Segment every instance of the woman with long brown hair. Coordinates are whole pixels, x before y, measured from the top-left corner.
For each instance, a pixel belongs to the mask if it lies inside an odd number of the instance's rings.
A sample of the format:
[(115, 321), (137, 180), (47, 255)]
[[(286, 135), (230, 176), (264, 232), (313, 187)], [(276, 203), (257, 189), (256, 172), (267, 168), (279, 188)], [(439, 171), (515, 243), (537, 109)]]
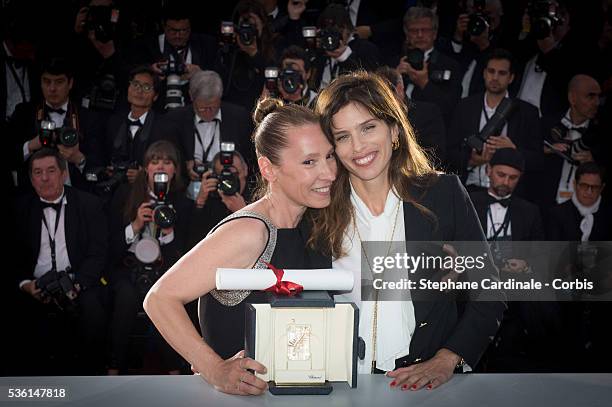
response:
[[(159, 141), (150, 145), (144, 154), (143, 167), (132, 184), (126, 183), (120, 186), (113, 197), (110, 210), (110, 264), (108, 278), (113, 296), (113, 309), (111, 317), (111, 352), (107, 374), (118, 374), (126, 369), (129, 338), (142, 300), (146, 291), (154, 282), (154, 277), (162, 274), (180, 258), (184, 251), (187, 228), (193, 203), (185, 197), (181, 172), (181, 162), (177, 148), (169, 141)], [(165, 174), (167, 190), (163, 191), (165, 204), (172, 206), (176, 216), (174, 224), (159, 224), (155, 219), (154, 203), (157, 198), (155, 193), (156, 174)], [(173, 374), (179, 373), (183, 363), (176, 353), (158, 337), (160, 352), (167, 371)], [(151, 258), (144, 264), (142, 254)]]
[[(322, 118), (322, 128), (333, 145), (339, 162), (337, 179), (332, 188), (331, 204), (319, 212), (313, 228), (310, 243), (334, 258), (332, 267), (360, 271), (362, 251), (370, 270), (372, 265), (361, 243), (368, 241), (485, 241), (477, 216), (466, 192), (457, 177), (437, 173), (417, 143), (404, 109), (385, 80), (374, 74), (358, 72), (335, 79), (318, 97), (316, 111)], [(456, 368), (474, 367), (495, 333), (504, 308), (503, 301), (486, 303), (467, 302), (463, 314), (459, 317), (456, 302), (390, 301), (363, 301), (358, 288), (344, 296), (360, 305), (360, 336), (366, 341), (366, 358), (359, 362), (359, 373), (387, 373), (393, 380), (390, 385), (404, 389), (435, 388), (448, 380)]]

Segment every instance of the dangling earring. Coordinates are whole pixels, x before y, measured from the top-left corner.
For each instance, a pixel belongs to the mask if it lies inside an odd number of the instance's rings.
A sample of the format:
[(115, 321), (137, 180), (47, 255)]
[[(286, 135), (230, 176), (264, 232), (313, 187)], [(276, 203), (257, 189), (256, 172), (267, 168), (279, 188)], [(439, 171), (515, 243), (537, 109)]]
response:
[(392, 150), (395, 151), (399, 149), (400, 145), (399, 138), (392, 140)]

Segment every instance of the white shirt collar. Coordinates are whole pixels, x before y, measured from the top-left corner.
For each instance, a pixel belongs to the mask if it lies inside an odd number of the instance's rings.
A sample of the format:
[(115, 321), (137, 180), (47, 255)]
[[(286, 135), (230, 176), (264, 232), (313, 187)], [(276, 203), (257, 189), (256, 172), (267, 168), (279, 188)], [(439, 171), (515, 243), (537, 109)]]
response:
[(434, 49), (433, 46), (432, 48), (424, 52), (424, 61), (428, 61), (429, 58)]
[(586, 128), (589, 126), (590, 120), (588, 119), (586, 120), (582, 123), (578, 125), (572, 122), (570, 113), (571, 109), (572, 108), (568, 109), (566, 113), (562, 119), (562, 124), (567, 127), (570, 128), (574, 127), (575, 128)]
[(13, 55), (9, 49), (6, 43), (6, 41), (3, 41), (3, 45), (5, 52), (8, 57), (12, 57)]
[(276, 19), (279, 12), (279, 9), (277, 5), (273, 11), (268, 14), (268, 16), (273, 17), (271, 18)]
[[(67, 101), (59, 107), (67, 112), (68, 108), (69, 101)], [(49, 103), (45, 101), (46, 106), (52, 108), (53, 108)]]
[[(488, 114), (489, 113), (494, 113), (499, 105), (499, 103), (496, 107), (492, 108), (488, 106), (487, 101), (487, 96), (488, 92), (486, 91), (485, 90), (484, 97), (484, 106)], [(509, 93), (507, 90), (504, 98), (509, 98)]]
[(133, 121), (137, 120), (140, 121), (144, 126), (145, 121), (148, 114), (148, 111), (143, 114), (137, 119), (132, 116), (132, 112), (130, 111), (128, 115), (128, 119)]
[[(207, 123), (211, 123), (215, 120), (218, 120), (220, 123), (222, 120), (222, 116), (221, 109), (220, 107), (217, 113), (213, 119), (214, 120)], [(201, 120), (200, 116), (196, 113), (194, 116), (194, 121), (196, 125), (198, 125), (200, 120)], [(204, 124), (206, 123), (201, 123)]]
[(49, 203), (56, 204), (60, 202), (61, 200), (64, 205), (67, 202), (65, 194), (65, 190), (62, 190), (60, 197), (52, 201), (48, 201), (44, 199), (41, 197), (39, 197), (40, 201), (44, 203)]

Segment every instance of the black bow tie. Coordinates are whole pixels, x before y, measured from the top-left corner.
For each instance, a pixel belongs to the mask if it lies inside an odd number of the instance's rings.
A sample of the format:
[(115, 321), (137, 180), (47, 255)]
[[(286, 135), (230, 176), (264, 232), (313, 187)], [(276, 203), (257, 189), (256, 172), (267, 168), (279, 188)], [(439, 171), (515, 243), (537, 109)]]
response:
[(56, 203), (46, 202), (41, 201), (41, 206), (43, 210), (47, 208), (51, 208), (57, 212), (58, 214), (61, 209), (63, 199)]
[(47, 106), (46, 111), (49, 113), (55, 113), (60, 115), (64, 115), (66, 112), (67, 111), (62, 108), (57, 108), (57, 109)]
[(142, 127), (143, 125), (141, 121), (139, 120), (130, 120), (128, 117), (127, 122), (129, 127), (133, 126)]
[(494, 197), (490, 195), (487, 195), (487, 204), (490, 205), (497, 203), (501, 205), (506, 208), (509, 206), (511, 198), (510, 197), (501, 199), (497, 199)]

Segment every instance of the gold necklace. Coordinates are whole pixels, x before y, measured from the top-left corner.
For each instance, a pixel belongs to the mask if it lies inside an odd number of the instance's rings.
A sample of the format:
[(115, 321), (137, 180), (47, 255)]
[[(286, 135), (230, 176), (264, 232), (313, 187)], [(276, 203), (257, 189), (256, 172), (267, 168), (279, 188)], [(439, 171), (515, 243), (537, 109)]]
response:
[[(373, 325), (372, 332), (372, 360), (371, 373), (374, 373), (376, 368), (376, 351), (377, 325), (378, 303), (378, 291), (375, 289), (374, 296)], [(401, 201), (398, 197), (398, 202), (396, 207), (396, 211), (392, 229), (389, 241), (390, 241), (385, 257), (388, 257), (393, 243), (393, 239), (395, 232)], [(363, 240), (360, 234), (358, 226), (355, 218), (353, 218), (354, 227), (360, 240), (362, 252), (365, 258), (371, 272), (374, 273), (368, 257), (363, 245)]]

